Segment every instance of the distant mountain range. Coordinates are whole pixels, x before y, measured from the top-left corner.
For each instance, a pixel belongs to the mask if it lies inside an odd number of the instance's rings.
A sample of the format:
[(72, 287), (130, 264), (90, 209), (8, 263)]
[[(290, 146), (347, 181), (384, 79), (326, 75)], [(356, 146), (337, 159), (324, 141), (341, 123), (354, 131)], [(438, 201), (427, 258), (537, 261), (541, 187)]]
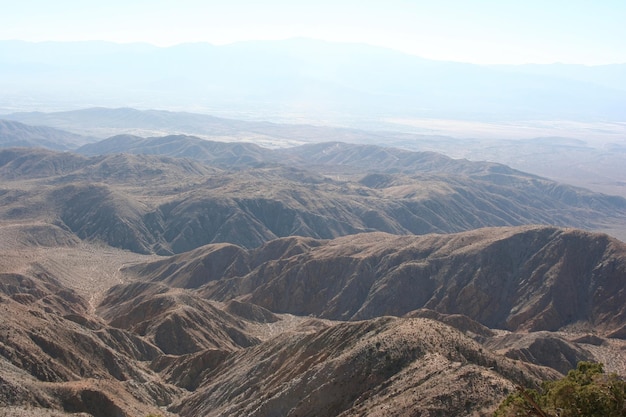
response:
[(9, 147), (39, 147), (56, 150), (66, 150), (75, 149), (80, 146), (95, 140), (95, 139), (49, 127), (43, 126), (31, 126), (12, 121), (0, 119), (0, 147), (4, 148)]
[[(5, 126), (11, 121), (19, 122), (23, 125), (11, 124), (11, 131), (4, 129), (0, 134), (0, 147), (27, 145), (26, 138), (34, 145), (56, 150), (77, 149), (79, 145), (118, 135), (132, 135), (127, 140), (135, 142), (141, 138), (174, 135), (193, 135), (216, 142), (246, 142), (272, 149), (290, 147), (310, 143), (334, 141), (395, 147), (415, 151), (433, 151), (457, 158), (497, 162), (558, 181), (591, 189), (601, 192), (626, 197), (626, 165), (624, 161), (626, 145), (617, 129), (603, 139), (593, 139), (593, 132), (603, 131), (603, 125), (588, 127), (576, 134), (584, 138), (587, 132), (592, 136), (585, 139), (561, 137), (540, 137), (521, 140), (479, 139), (410, 133), (303, 124), (289, 124), (228, 119), (203, 114), (157, 110), (140, 110), (129, 108), (90, 108), (79, 110), (47, 113), (39, 112), (12, 113), (0, 117), (6, 119)], [(76, 137), (66, 133), (61, 139), (57, 131), (55, 141), (43, 140), (36, 131), (46, 126), (82, 136), (77, 142)]]
[(0, 151), (0, 174), (5, 192), (0, 199), (0, 216), (12, 221), (52, 221), (83, 239), (104, 241), (109, 245), (142, 253), (168, 254), (184, 252), (208, 243), (227, 242), (251, 248), (273, 239), (293, 235), (327, 238), (370, 231), (381, 231), (398, 234), (422, 234), (436, 232), (457, 232), (481, 227), (532, 224), (546, 224), (587, 228), (623, 227), (626, 222), (626, 200), (560, 184), (497, 164), (453, 159), (431, 152), (413, 152), (375, 146), (331, 142), (274, 150), (266, 149), (253, 144), (213, 142), (188, 136), (172, 136), (149, 138), (119, 136), (83, 146), (72, 153), (29, 148), (13, 148)]
[(387, 117), (409, 117), (484, 120), (515, 120), (546, 119), (626, 121), (626, 65), (590, 67), (563, 65), (529, 66), (485, 66), (428, 60), (387, 49), (358, 44), (331, 43), (306, 39), (248, 42), (222, 46), (200, 43), (161, 48), (143, 44), (116, 44), (100, 42), (61, 43), (57, 42), (32, 43), (16, 41), (0, 41), (0, 87), (4, 94), (0, 108), (32, 108), (34, 103), (42, 109), (85, 107), (92, 103), (115, 107), (124, 106), (190, 109), (199, 108), (236, 115), (250, 114), (263, 118), (305, 120), (341, 118), (376, 119)]
[[(263, 147), (251, 142), (209, 140), (179, 133), (144, 137), (126, 133), (101, 140), (7, 120), (2, 123), (0, 168), (0, 414), (45, 417), (80, 413), (96, 417), (161, 415), (182, 416), (360, 416), (393, 411), (394, 415), (492, 415), (498, 404), (518, 386), (538, 387), (541, 381), (558, 378), (583, 360), (604, 362), (608, 371), (626, 375), (624, 356), (626, 349), (626, 244), (607, 235), (573, 228), (603, 229), (610, 225), (626, 229), (626, 199), (559, 183), (500, 164), (454, 159), (435, 152), (417, 152), (386, 146), (308, 139), (330, 131), (359, 135), (358, 131), (231, 121), (191, 115), (121, 109), (92, 109), (81, 112), (29, 115), (72, 124), (91, 116), (93, 124), (129, 117), (128, 126), (165, 120), (208, 122), (207, 130), (231, 129), (293, 138), (288, 132), (302, 132), (298, 146)], [(560, 146), (577, 148), (577, 141), (554, 140)], [(71, 150), (45, 150), (59, 144)]]
[[(222, 118), (204, 114), (184, 112), (175, 112), (159, 110), (139, 110), (126, 108), (89, 108), (77, 110), (47, 113), (43, 112), (20, 112), (3, 115), (0, 118), (19, 122), (33, 126), (47, 126), (83, 135), (94, 136), (102, 139), (121, 134), (132, 134), (138, 136), (163, 136), (171, 134), (182, 134), (193, 135), (220, 141), (242, 141), (253, 142), (268, 147), (284, 147), (305, 143), (331, 140), (340, 140), (350, 142), (381, 142), (390, 138), (386, 133), (370, 132), (363, 130), (339, 127), (304, 124), (260, 122)], [(413, 135), (413, 137), (427, 138), (440, 140), (445, 138), (439, 136)]]

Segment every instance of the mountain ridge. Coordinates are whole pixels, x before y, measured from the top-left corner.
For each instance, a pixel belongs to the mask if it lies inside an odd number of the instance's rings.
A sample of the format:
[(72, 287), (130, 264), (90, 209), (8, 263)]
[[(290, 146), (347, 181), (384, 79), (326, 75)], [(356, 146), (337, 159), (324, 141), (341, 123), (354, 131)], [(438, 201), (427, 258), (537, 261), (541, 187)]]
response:
[[(84, 413), (97, 417), (161, 414), (165, 416), (302, 414), (354, 416), (393, 410), (397, 415), (413, 415), (417, 409), (428, 413), (488, 416), (517, 385), (537, 387), (541, 380), (557, 378), (579, 360), (603, 360), (608, 370), (626, 374), (623, 303), (626, 244), (600, 234), (542, 226), (481, 229), (452, 235), (396, 236), (377, 232), (324, 240), (294, 236), (272, 240), (253, 250), (229, 244), (214, 244), (170, 257), (142, 255), (76, 239), (67, 227), (9, 221), (5, 216), (0, 229), (0, 310), (5, 318), (0, 324), (0, 412), (41, 417)], [(279, 312), (301, 297), (307, 297), (313, 316), (297, 316)], [(439, 303), (430, 310), (411, 310), (430, 292)], [(516, 332), (488, 328), (479, 322), (498, 323), (498, 319), (523, 330)], [(314, 317), (339, 315), (348, 310), (362, 314), (349, 322)], [(506, 299), (513, 294), (507, 321), (503, 309), (488, 303), (489, 299)], [(447, 294), (421, 282), (425, 275), (448, 285)], [(377, 316), (408, 311), (403, 317)], [(553, 326), (560, 332), (532, 331)], [(352, 300), (363, 302), (361, 308), (345, 302)]]
[[(225, 119), (207, 115), (157, 110), (138, 110), (130, 108), (91, 108), (75, 111), (48, 113), (16, 113), (5, 117), (33, 125), (46, 125), (80, 134), (103, 138), (126, 134), (145, 138), (169, 135), (189, 135), (212, 141), (253, 143), (269, 149), (292, 147), (299, 145), (333, 141), (401, 148), (412, 151), (433, 151), (455, 158), (502, 163), (525, 172), (529, 172), (558, 181), (610, 194), (626, 196), (626, 188), (622, 181), (626, 172), (622, 161), (624, 129), (620, 123), (586, 123), (559, 121), (547, 122), (537, 121), (490, 123), (398, 118), (377, 124), (361, 123), (358, 128), (320, 126), (319, 119), (310, 124), (298, 124), (299, 118), (287, 120), (289, 124)], [(29, 136), (27, 129), (19, 134)]]
[(17, 147), (42, 147), (59, 151), (74, 149), (89, 142), (91, 142), (95, 139), (89, 137), (56, 129), (52, 127), (42, 126), (31, 126), (15, 121), (0, 119), (0, 147), (4, 148)]
[[(461, 231), (479, 227), (541, 223), (599, 229), (609, 221), (617, 227), (626, 209), (626, 200), (562, 185), (496, 164), (456, 161), (440, 155), (360, 145), (341, 145), (342, 152), (327, 153), (334, 157), (327, 163), (313, 155), (307, 160), (307, 148), (294, 148), (291, 155), (231, 144), (209, 143), (186, 137), (169, 137), (168, 143), (180, 142), (182, 150), (186, 148), (189, 140), (207, 148), (206, 152), (195, 152), (197, 158), (210, 158), (208, 162), (157, 155), (116, 154), (86, 157), (69, 153), (24, 149), (0, 150), (0, 176), (6, 181), (0, 207), (5, 218), (24, 221), (37, 219), (66, 227), (82, 239), (103, 241), (111, 245), (143, 253), (181, 253), (208, 243), (227, 242), (251, 248), (278, 237), (297, 235), (325, 238), (376, 230), (399, 234)], [(337, 148), (337, 143), (314, 145), (322, 151)], [(359, 158), (368, 161), (368, 168), (363, 170), (354, 164)], [(46, 209), (38, 202), (47, 199)], [(238, 168), (232, 165), (237, 161), (243, 165)], [(46, 191), (35, 191), (38, 185)]]
[[(364, 120), (382, 114), (476, 120), (496, 119), (505, 120), (561, 119), (572, 120), (624, 120), (623, 105), (626, 99), (622, 77), (610, 77), (593, 67), (576, 69), (584, 77), (574, 77), (570, 74), (557, 76), (536, 71), (526, 73), (524, 67), (512, 72), (505, 68), (429, 60), (394, 51), (364, 45), (336, 44), (312, 40), (293, 39), (284, 41), (264, 41), (218, 46), (199, 43), (164, 48), (134, 45), (91, 43), (46, 43), (45, 47), (23, 41), (17, 49), (9, 42), (0, 42), (4, 72), (2, 88), (12, 97), (29, 93), (36, 97), (60, 96), (60, 92), (82, 86), (81, 95), (73, 100), (64, 97), (56, 102), (67, 102), (70, 107), (83, 106), (88, 102), (100, 102), (115, 106), (146, 102), (186, 108), (193, 106), (209, 106), (242, 113), (249, 112), (266, 115), (280, 113), (285, 109), (294, 109), (297, 114), (313, 114), (320, 117), (341, 113)], [(72, 62), (72, 78), (65, 75), (68, 62)]]
[[(543, 226), (524, 226), (513, 228), (482, 229), (450, 235), (397, 236), (376, 232), (320, 241), (291, 237), (248, 251), (234, 248), (226, 259), (223, 255), (223, 246), (203, 248), (152, 264), (134, 266), (129, 272), (146, 280), (187, 288), (198, 288), (203, 296), (220, 301), (238, 299), (258, 305), (274, 312), (316, 316), (336, 320), (359, 320), (388, 315), (401, 316), (421, 308), (432, 309), (444, 314), (463, 314), (488, 327), (519, 331), (557, 330), (577, 326), (615, 337), (625, 337), (624, 319), (626, 311), (617, 312), (623, 283), (620, 277), (626, 272), (624, 243), (605, 235)], [(496, 292), (489, 291), (490, 287), (499, 288)]]

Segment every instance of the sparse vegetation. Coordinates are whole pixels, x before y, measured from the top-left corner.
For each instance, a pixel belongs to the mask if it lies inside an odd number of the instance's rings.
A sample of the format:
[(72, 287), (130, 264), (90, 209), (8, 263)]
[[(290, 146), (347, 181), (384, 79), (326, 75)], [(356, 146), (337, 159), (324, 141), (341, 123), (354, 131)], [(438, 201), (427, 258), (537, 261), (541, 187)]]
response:
[[(273, 164), (264, 151), (211, 144), (226, 159), (197, 161), (153, 155), (118, 154), (92, 157), (24, 149), (0, 152), (0, 309), (0, 415), (56, 416), (74, 415), (160, 417), (168, 416), (377, 415), (490, 415), (517, 382), (538, 387), (541, 380), (553, 380), (582, 360), (604, 361), (610, 370), (626, 376), (624, 328), (626, 245), (604, 235), (550, 226), (503, 227), (421, 236), (407, 232), (453, 231), (485, 225), (552, 221), (527, 195), (538, 196), (542, 207), (560, 207), (558, 220), (567, 223), (581, 214), (626, 214), (626, 204), (558, 186), (505, 168), (366, 146), (323, 144), (279, 154), (294, 166)], [(565, 416), (561, 403), (541, 403), (540, 394), (523, 392), (518, 402), (529, 399), (545, 417)], [(616, 380), (590, 366), (591, 381), (611, 393)], [(194, 148), (201, 140), (169, 136), (167, 149)], [(567, 398), (573, 383), (543, 386), (554, 398)], [(360, 167), (364, 160), (379, 175), (367, 175)], [(601, 408), (599, 414), (611, 416), (615, 408)]]
[(564, 378), (554, 381), (547, 381), (543, 383), (540, 391), (519, 388), (518, 392), (509, 395), (501, 405), (495, 414), (496, 417), (530, 416), (549, 417), (621, 417), (626, 416), (626, 382), (614, 374), (605, 374), (602, 363), (580, 362), (575, 370), (571, 370)]

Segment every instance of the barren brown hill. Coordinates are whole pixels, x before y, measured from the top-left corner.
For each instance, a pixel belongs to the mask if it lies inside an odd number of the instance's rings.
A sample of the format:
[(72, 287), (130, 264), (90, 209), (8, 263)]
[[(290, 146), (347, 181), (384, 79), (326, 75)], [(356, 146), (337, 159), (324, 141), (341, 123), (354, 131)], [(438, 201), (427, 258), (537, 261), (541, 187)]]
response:
[[(583, 344), (573, 343), (569, 340), (567, 336), (560, 333), (548, 332), (543, 331), (534, 333), (513, 333), (491, 338), (486, 344), (491, 349), (508, 357), (542, 365), (551, 367), (564, 374), (575, 367), (579, 361), (594, 361), (594, 356)], [(597, 343), (601, 344), (605, 342), (601, 338), (597, 338)]]
[[(110, 245), (143, 253), (182, 253), (209, 243), (227, 242), (248, 248), (257, 247), (272, 239), (295, 235), (326, 239), (363, 232), (380, 231), (397, 234), (419, 234), (463, 231), (480, 227), (531, 224), (548, 224), (596, 229), (624, 224), (626, 220), (626, 200), (569, 187), (493, 164), (476, 164), (435, 155), (409, 153), (405, 171), (414, 166), (414, 173), (373, 172), (352, 166), (346, 171), (346, 164), (316, 166), (317, 173), (298, 168), (272, 164), (242, 170), (226, 171), (190, 160), (159, 156), (116, 154), (86, 158), (66, 153), (23, 149), (12, 149), (0, 152), (2, 187), (0, 191), (0, 219), (23, 222), (48, 222), (70, 230), (82, 239), (102, 241)], [(367, 152), (360, 157), (364, 162), (384, 152), (383, 162), (397, 151), (365, 148)], [(422, 162), (427, 172), (418, 172)], [(235, 157), (246, 159), (245, 152)]]
[(225, 258), (211, 246), (194, 252), (194, 258), (182, 255), (167, 261), (133, 267), (132, 272), (150, 280), (196, 288), (203, 274), (207, 283), (199, 290), (207, 297), (224, 301), (237, 297), (276, 312), (316, 316), (340, 320), (366, 319), (386, 315), (401, 315), (423, 307), (447, 314), (463, 314), (490, 328), (533, 331), (544, 330), (554, 331), (574, 326), (614, 337), (624, 337), (626, 313), (625, 307), (626, 245), (605, 235), (551, 227), (528, 226), (517, 228), (491, 228), (450, 235), (398, 236), (380, 233), (359, 234), (325, 241), (314, 241), (298, 238), (287, 238), (247, 252), (233, 251), (233, 256)]
[(230, 351), (257, 344), (260, 340), (247, 334), (246, 324), (240, 319), (208, 301), (190, 293), (175, 291), (168, 291), (167, 287), (154, 284), (144, 284), (139, 283), (128, 286), (116, 286), (109, 291), (99, 307), (100, 315), (114, 327), (131, 331), (158, 346), (164, 354), (186, 354), (209, 348)]
[[(303, 274), (317, 262), (316, 274), (295, 278), (286, 297), (297, 299), (307, 284), (337, 279), (342, 273), (355, 284), (361, 278), (350, 267), (364, 261), (375, 270), (403, 271), (403, 267), (434, 257), (451, 259), (466, 251), (465, 262), (480, 262), (485, 274), (496, 271), (488, 266), (491, 259), (527, 259), (520, 241), (545, 242), (546, 249), (559, 240), (582, 238), (588, 247), (605, 244), (604, 267), (596, 268), (595, 281), (605, 286), (611, 270), (620, 271), (623, 245), (604, 236), (547, 228), (492, 229), (450, 236), (402, 237), (373, 233), (329, 241), (298, 237), (274, 240), (252, 251), (226, 244), (206, 246), (174, 257), (147, 256), (79, 241), (68, 231), (53, 225), (16, 225), (0, 227), (0, 309), (4, 318), (0, 324), (0, 413), (37, 416), (82, 413), (96, 417), (159, 414), (167, 416), (227, 415), (303, 415), (328, 416), (385, 415), (408, 416), (418, 413), (485, 417), (516, 384), (534, 385), (541, 379), (557, 377), (556, 369), (564, 370), (568, 363), (546, 353), (546, 349), (574, 350), (574, 356), (564, 354), (565, 359), (588, 358), (605, 361), (607, 368), (626, 375), (626, 368), (620, 361), (626, 346), (621, 340), (580, 332), (580, 324), (559, 335), (544, 333), (521, 335), (488, 329), (465, 316), (423, 311), (408, 314), (430, 318), (381, 318), (344, 322), (274, 313), (260, 305), (244, 301), (250, 296), (218, 302), (204, 297), (210, 286), (248, 278), (300, 260)], [(387, 297), (386, 306), (394, 305), (411, 286), (382, 291), (378, 282), (376, 297)], [(283, 280), (280, 272), (272, 286)], [(338, 264), (329, 260), (334, 252)], [(318, 300), (331, 293), (322, 291)], [(458, 280), (449, 269), (451, 281)]]
[[(109, 325), (107, 313), (96, 314), (95, 306), (104, 291), (126, 280), (119, 270), (123, 265), (136, 262), (147, 257), (98, 245), (88, 245), (51, 226), (14, 226), (0, 227), (0, 310), (3, 318), (0, 324), (0, 415), (61, 415), (77, 413), (98, 417), (146, 415), (151, 412), (170, 415), (161, 408), (184, 394), (184, 383), (178, 387), (166, 382), (159, 372), (151, 369), (151, 362), (157, 360), (162, 364), (178, 356), (175, 350), (193, 352), (213, 346), (225, 354), (260, 341), (248, 327), (254, 328), (280, 319), (261, 308), (236, 302), (222, 307), (188, 293), (161, 287), (156, 290), (135, 291), (134, 295), (142, 294), (146, 302), (124, 307), (122, 300), (129, 289), (114, 301), (121, 303)], [(181, 369), (167, 369), (180, 375), (185, 367), (181, 364)], [(117, 292), (112, 290), (105, 301), (111, 301)], [(189, 323), (181, 323), (180, 318), (188, 319)], [(54, 234), (58, 237), (43, 239)]]
[[(271, 415), (272, 410), (287, 415), (356, 415), (368, 409), (383, 411), (393, 407), (395, 415), (410, 415), (417, 409), (487, 415), (506, 393), (511, 391), (516, 383), (536, 384), (539, 379), (557, 376), (556, 371), (516, 362), (488, 352), (475, 342), (444, 324), (416, 319), (380, 319), (348, 324), (317, 321), (309, 318), (274, 315), (259, 307), (235, 301), (222, 306), (201, 299), (190, 290), (170, 289), (162, 285), (135, 283), (111, 288), (96, 314), (81, 292), (68, 288), (51, 274), (59, 268), (49, 261), (62, 258), (56, 249), (30, 251), (31, 259), (3, 259), (3, 270), (16, 269), (25, 272), (0, 274), (0, 307), (4, 318), (0, 326), (0, 411), (9, 415), (68, 415), (76, 413), (97, 417), (146, 415), (150, 412), (175, 416), (218, 415)], [(61, 249), (73, 262), (64, 264), (65, 268), (84, 268), (86, 249), (102, 259), (108, 249), (74, 244)], [(120, 265), (122, 258), (108, 258), (112, 265), (94, 270), (94, 277)], [(462, 381), (453, 392), (445, 387), (458, 378)], [(102, 277), (110, 283), (125, 277)]]
[[(114, 416), (283, 415), (337, 416), (376, 415), (489, 415), (500, 400), (518, 384), (534, 385), (567, 370), (579, 359), (601, 360), (608, 369), (626, 375), (625, 245), (605, 235), (550, 226), (509, 226), (536, 223), (598, 227), (626, 219), (624, 200), (564, 186), (494, 164), (476, 164), (431, 154), (405, 153), (391, 149), (328, 144), (306, 151), (280, 154), (251, 147), (211, 143), (212, 148), (197, 148), (193, 137), (147, 139), (153, 152), (204, 157), (184, 159), (160, 155), (117, 153), (89, 157), (38, 149), (15, 148), (0, 151), (0, 414), (43, 416), (77, 412), (97, 417)], [(467, 230), (492, 224), (510, 227)], [(118, 144), (134, 138), (116, 138)]]
[(384, 415), (409, 416), (418, 413), (425, 415), (489, 415), (496, 404), (484, 398), (498, 398), (513, 390), (515, 383), (528, 384), (537, 378), (550, 377), (550, 371), (513, 362), (483, 351), (479, 345), (459, 332), (441, 323), (424, 319), (380, 318), (368, 321), (339, 324), (312, 334), (285, 334), (253, 348), (240, 351), (199, 375), (198, 389), (170, 408), (183, 416), (333, 416)]
[(1, 228), (0, 235), (3, 251), (0, 263), (3, 271), (0, 275), (0, 309), (2, 316), (0, 327), (0, 410), (8, 410), (9, 415), (45, 415), (43, 409), (75, 413), (83, 412), (96, 417), (138, 415), (157, 410), (156, 404), (171, 401), (179, 392), (178, 388), (160, 382), (144, 363), (162, 354), (156, 346), (129, 332), (107, 326), (103, 320), (94, 315), (89, 294), (97, 296), (95, 291), (102, 290), (119, 280), (109, 268), (117, 271), (125, 260), (121, 253), (112, 254), (109, 249), (84, 246), (77, 242), (68, 241), (62, 246), (39, 240), (37, 246), (32, 246), (32, 242), (10, 238), (21, 236), (22, 230)]

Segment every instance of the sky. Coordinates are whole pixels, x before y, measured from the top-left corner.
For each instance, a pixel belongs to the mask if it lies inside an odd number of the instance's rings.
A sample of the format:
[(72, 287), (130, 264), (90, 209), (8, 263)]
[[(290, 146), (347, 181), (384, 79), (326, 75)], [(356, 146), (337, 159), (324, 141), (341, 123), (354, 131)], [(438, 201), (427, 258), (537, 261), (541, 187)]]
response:
[(431, 0), (427, 1), (379, 0), (319, 0), (315, 1), (245, 0), (216, 1), (208, 0), (97, 0), (0, 0), (0, 40), (57, 41), (105, 40), (121, 43), (144, 42), (160, 46), (169, 46), (190, 42), (205, 42), (220, 45), (242, 41), (284, 39), (302, 37), (340, 42), (355, 42), (387, 47), (425, 58), (483, 64), (560, 63), (594, 65), (626, 62), (626, 0)]

